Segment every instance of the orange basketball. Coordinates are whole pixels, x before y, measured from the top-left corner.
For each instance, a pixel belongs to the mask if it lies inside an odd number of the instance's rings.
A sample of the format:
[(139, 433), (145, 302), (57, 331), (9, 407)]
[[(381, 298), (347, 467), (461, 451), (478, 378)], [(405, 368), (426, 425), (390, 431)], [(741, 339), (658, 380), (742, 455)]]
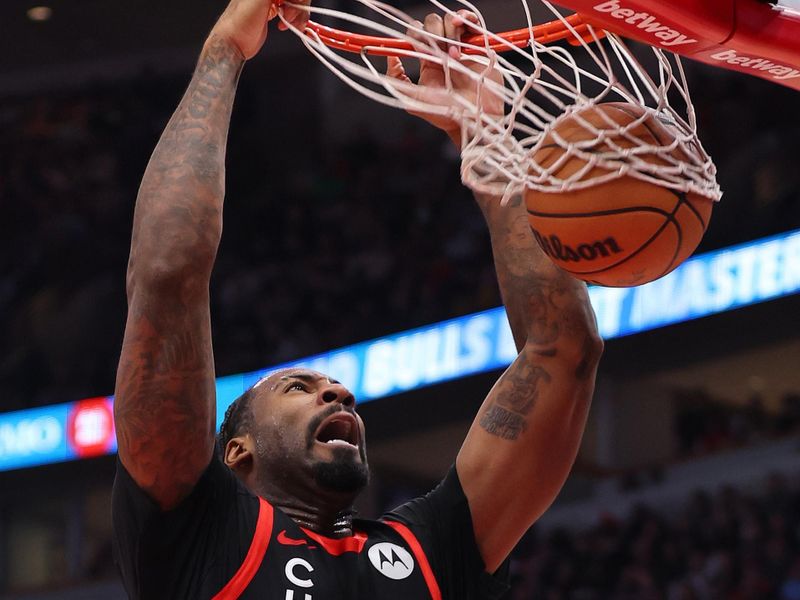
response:
[[(529, 190), (525, 197), (531, 227), (540, 246), (553, 262), (576, 277), (589, 282), (611, 287), (626, 287), (639, 285), (666, 275), (690, 256), (700, 242), (709, 222), (713, 201), (696, 193), (685, 193), (628, 176), (624, 176), (608, 182), (573, 191), (548, 193)], [(622, 148), (634, 147), (635, 143), (612, 130), (599, 111), (620, 125), (626, 125), (642, 116), (644, 109), (637, 105), (615, 102), (589, 107), (579, 114), (598, 129), (609, 130), (606, 137)], [(630, 130), (631, 134), (654, 146), (666, 146), (674, 141), (678, 127), (652, 115)], [(596, 138), (596, 134), (583, 127), (571, 116), (553, 128), (563, 138), (572, 143)], [(563, 148), (546, 140), (534, 158), (543, 167), (552, 167), (564, 154)], [(577, 156), (567, 158), (553, 173), (562, 180), (586, 167), (586, 162)], [(595, 165), (583, 178), (602, 176), (607, 170)], [(654, 154), (641, 157), (654, 164), (666, 164), (665, 159)], [(600, 140), (589, 149), (600, 152), (608, 150), (607, 141)], [(672, 157), (686, 160), (685, 152), (676, 146)]]

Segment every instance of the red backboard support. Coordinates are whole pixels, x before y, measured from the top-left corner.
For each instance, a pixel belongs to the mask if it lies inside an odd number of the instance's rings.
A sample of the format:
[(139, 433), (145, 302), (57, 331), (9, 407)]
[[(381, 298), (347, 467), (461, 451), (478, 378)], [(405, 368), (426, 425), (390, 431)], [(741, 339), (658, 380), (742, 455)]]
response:
[(559, 0), (559, 4), (580, 14), (584, 20), (627, 38), (635, 39), (714, 66), (751, 74), (796, 89), (800, 90), (800, 14), (756, 0)]

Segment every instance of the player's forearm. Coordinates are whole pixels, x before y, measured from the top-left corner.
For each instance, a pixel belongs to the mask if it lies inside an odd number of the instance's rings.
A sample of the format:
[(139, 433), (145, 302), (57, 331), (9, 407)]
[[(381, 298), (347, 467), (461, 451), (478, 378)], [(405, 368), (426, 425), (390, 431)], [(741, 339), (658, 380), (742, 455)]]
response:
[(229, 43), (213, 36), (206, 42), (188, 89), (168, 124), (149, 162), (140, 188), (135, 211), (129, 273), (129, 282), (187, 279), (208, 280), (221, 236), (224, 192), (224, 166), (226, 142), (236, 87), (243, 63), (240, 53)]
[(498, 280), (519, 354), (490, 392), (481, 408), (457, 457), (456, 466), (470, 508), (476, 540), (486, 567), (491, 572), (502, 563), (521, 536), (552, 502), (565, 481), (577, 453), (591, 402), (596, 372), (602, 349), (586, 287), (553, 265), (539, 248), (530, 230), (524, 205), (518, 197), (502, 208), (499, 198), (476, 196), (489, 226)]
[(530, 229), (524, 204), (519, 196), (512, 198), (507, 206), (500, 206), (500, 198), (475, 194), (489, 228), (498, 282), (516, 345), (520, 352), (527, 343), (540, 352), (556, 351), (556, 346), (574, 342), (580, 346), (601, 344), (585, 284), (568, 275), (553, 265), (540, 249)]

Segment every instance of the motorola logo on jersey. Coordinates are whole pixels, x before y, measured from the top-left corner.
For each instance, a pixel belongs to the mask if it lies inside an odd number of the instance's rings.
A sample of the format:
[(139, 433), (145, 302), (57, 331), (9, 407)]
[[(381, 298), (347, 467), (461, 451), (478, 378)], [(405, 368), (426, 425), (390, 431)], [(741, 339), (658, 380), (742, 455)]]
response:
[(407, 578), (413, 571), (414, 567), (414, 562), (413, 558), (409, 552), (400, 546), (387, 542), (382, 542), (374, 545), (369, 549), (368, 554), (371, 563), (380, 573), (389, 578), (395, 580), (399, 580)]

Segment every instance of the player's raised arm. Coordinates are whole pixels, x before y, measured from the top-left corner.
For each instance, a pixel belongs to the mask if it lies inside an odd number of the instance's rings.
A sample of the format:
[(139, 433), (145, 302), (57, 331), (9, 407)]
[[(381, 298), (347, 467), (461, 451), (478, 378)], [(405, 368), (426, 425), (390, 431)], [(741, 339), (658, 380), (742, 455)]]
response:
[[(476, 539), (487, 569), (493, 572), (503, 561), (523, 534), (554, 500), (573, 465), (584, 429), (594, 387), (595, 375), (603, 344), (598, 334), (586, 287), (553, 265), (540, 250), (530, 230), (521, 198), (512, 199), (507, 207), (500, 206), (500, 198), (476, 196), (489, 226), (498, 279), (519, 355), (487, 396), (456, 459), (459, 478), (469, 503)], [(449, 102), (449, 94), (441, 94), (445, 80), (440, 65), (422, 62), (418, 91), (419, 97), (430, 103)], [(430, 32), (456, 39), (463, 33), (463, 20), (475, 17), (463, 11), (460, 18), (428, 16), (423, 26)], [(474, 101), (477, 97), (474, 82), (451, 71), (452, 90)], [(459, 144), (460, 126), (444, 117), (424, 114), (418, 115), (447, 132)], [(481, 98), (483, 112), (501, 114), (502, 102), (485, 91)], [(408, 80), (398, 59), (388, 59), (389, 75)]]
[(481, 407), (457, 458), (457, 470), (470, 505), (477, 541), (488, 570), (494, 569), (502, 562), (523, 534), (553, 501), (563, 485), (574, 462), (583, 433), (594, 388), (596, 371), (602, 348), (586, 287), (554, 266), (538, 247), (530, 231), (524, 209), (517, 197), (508, 207), (499, 207), (499, 198), (477, 197), (489, 225), (499, 284), (519, 352), (516, 359), (492, 389)]
[[(192, 489), (212, 457), (215, 428), (215, 388), (209, 312), (209, 281), (222, 229), (225, 147), (237, 82), (244, 62), (257, 53), (265, 41), (268, 18), (275, 15), (271, 0), (232, 0), (206, 40), (190, 85), (162, 135), (146, 169), (136, 203), (127, 280), (129, 310), (117, 376), (115, 414), (120, 460), (139, 486), (165, 509), (176, 505)], [(305, 14), (288, 15), (302, 26)]]

